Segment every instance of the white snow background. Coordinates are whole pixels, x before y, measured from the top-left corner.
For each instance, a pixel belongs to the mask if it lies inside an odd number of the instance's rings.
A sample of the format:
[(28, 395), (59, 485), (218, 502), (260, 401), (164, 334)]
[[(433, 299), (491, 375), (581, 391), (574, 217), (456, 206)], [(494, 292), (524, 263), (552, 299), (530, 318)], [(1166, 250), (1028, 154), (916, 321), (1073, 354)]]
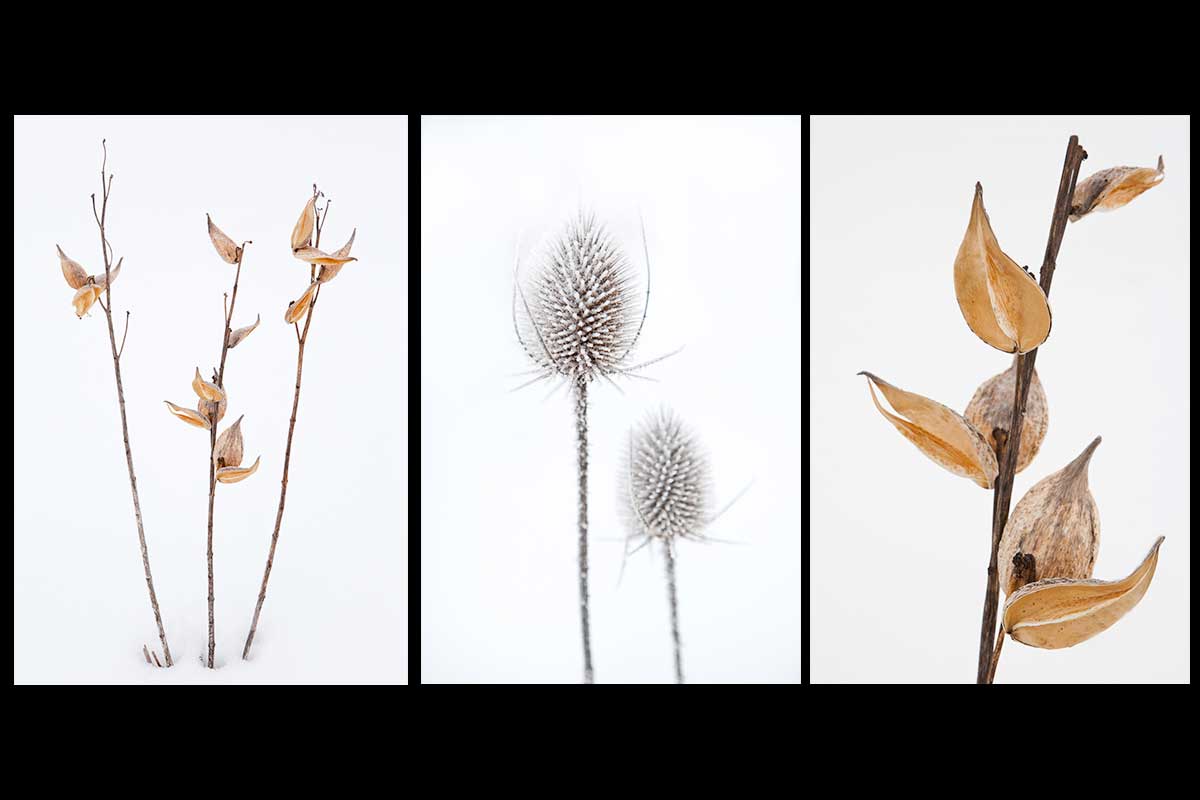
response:
[(624, 530), (618, 511), (618, 470), (630, 426), (664, 401), (695, 431), (711, 457), (716, 506), (726, 503), (753, 479), (754, 485), (707, 533), (742, 544), (680, 542), (677, 571), (685, 678), (690, 682), (799, 682), (801, 666), (801, 417), (800, 410), (801, 124), (799, 117), (763, 118), (424, 118), (422, 122), (422, 384), (421, 678), (423, 682), (579, 682), (583, 675), (577, 573), (575, 432), (571, 394), (543, 382), (510, 394), (531, 366), (512, 332), (512, 268), (519, 239), (527, 271), (543, 235), (555, 233), (582, 205), (610, 226), (644, 279), (639, 209), (645, 221), (651, 267), (650, 308), (632, 362), (647, 360), (684, 346), (684, 351), (641, 372), (657, 381), (594, 382), (589, 392), (589, 498), (592, 641), (596, 683), (673, 681), (669, 619), (661, 550), (649, 547), (630, 557), (619, 585)]
[[(406, 683), (407, 670), (407, 123), (404, 117), (356, 118), (118, 118), (16, 117), (14, 124), (14, 356), (15, 360), (14, 673), (15, 683)], [(226, 360), (229, 409), (220, 430), (244, 414), (245, 464), (261, 454), (260, 470), (244, 482), (216, 487), (215, 540), (217, 671), (201, 668), (207, 641), (206, 521), (208, 488), (208, 434), (172, 417), (162, 400), (194, 407), (193, 368), (207, 376), (220, 358), (223, 293), (230, 290), (235, 268), (219, 259), (206, 233), (206, 211), (230, 237), (248, 244), (232, 326), (263, 322)], [(140, 559), (103, 310), (76, 320), (54, 244), (92, 272), (104, 270), (89, 195), (100, 190), (101, 139), (106, 137), (113, 181), (106, 230), (124, 269), (113, 287), (118, 341), (127, 308), (132, 314), (122, 368), (133, 455), (155, 584), (176, 666), (169, 670), (146, 666), (141, 646), (160, 649)], [(286, 433), (293, 395), (297, 344), (283, 311), (306, 287), (310, 270), (289, 253), (289, 235), (315, 181), (333, 200), (321, 244), (340, 248), (357, 226), (352, 262), (321, 293), (308, 341), (284, 518), (269, 589), (249, 663), (240, 658), (260, 584), (277, 508)]]

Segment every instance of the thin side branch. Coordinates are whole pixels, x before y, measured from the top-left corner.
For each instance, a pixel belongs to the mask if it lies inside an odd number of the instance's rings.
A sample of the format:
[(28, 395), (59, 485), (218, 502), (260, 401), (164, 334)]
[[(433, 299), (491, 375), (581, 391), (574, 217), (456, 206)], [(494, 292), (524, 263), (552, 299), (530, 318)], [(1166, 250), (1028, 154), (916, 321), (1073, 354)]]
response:
[(127, 309), (126, 315), (125, 328), (117, 356), (118, 360), (119, 360), (123, 353), (128, 331), (130, 316), (130, 311)]

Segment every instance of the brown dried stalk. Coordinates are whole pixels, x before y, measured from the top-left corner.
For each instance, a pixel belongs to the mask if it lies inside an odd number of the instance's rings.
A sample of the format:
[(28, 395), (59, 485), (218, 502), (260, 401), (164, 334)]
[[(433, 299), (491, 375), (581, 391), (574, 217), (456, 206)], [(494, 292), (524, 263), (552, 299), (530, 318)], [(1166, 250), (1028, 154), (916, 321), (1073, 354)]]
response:
[[(998, 662), (998, 646), (993, 647), (999, 599), (998, 550), (1002, 534), (1008, 519), (1027, 400), (1037, 354), (1035, 349), (1017, 357), (1017, 374), (1012, 419), (1000, 459), (1000, 470), (994, 485), (991, 552), (988, 570), (977, 667), (977, 684), (991, 683), (995, 670), (992, 656), (995, 649)], [(1082, 161), (1087, 158), (1087, 152), (1079, 145), (1077, 136), (1072, 135), (1068, 143), (1040, 277), (1039, 284), (1048, 298), (1057, 258), (1071, 210), (1071, 202)]]
[[(266, 593), (279, 535), (285, 506), (291, 450), (301, 387), (304, 350), (315, 306), (319, 297), (320, 285), (310, 303), (302, 333), (298, 323), (295, 324), (298, 346), (298, 355), (294, 396), (286, 443), (280, 496), (278, 508), (262, 582), (250, 628), (241, 658), (247, 659), (255, 635)], [(314, 247), (319, 248), (321, 232), (331, 201), (327, 199), (323, 214), (319, 215), (316, 221)], [(310, 268), (310, 281), (316, 278), (317, 267), (313, 264)], [(314, 201), (320, 194), (315, 184), (313, 185)]]
[(102, 202), (100, 210), (97, 214), (94, 192), (91, 196), (93, 213), (98, 225), (102, 244), (102, 254), (104, 259), (107, 303), (98, 300), (105, 313), (114, 368), (124, 445), (139, 540), (146, 582), (167, 667), (173, 666), (173, 662), (165, 634), (153, 581), (145, 536), (135, 473), (132, 459), (120, 366), (120, 359), (128, 332), (129, 312), (127, 311), (125, 332), (119, 350), (117, 345), (112, 320), (111, 280), (112, 249), (106, 238), (106, 219), (107, 203), (111, 190), (113, 176), (106, 173), (107, 152), (106, 140), (102, 140), (103, 157), (102, 164)]

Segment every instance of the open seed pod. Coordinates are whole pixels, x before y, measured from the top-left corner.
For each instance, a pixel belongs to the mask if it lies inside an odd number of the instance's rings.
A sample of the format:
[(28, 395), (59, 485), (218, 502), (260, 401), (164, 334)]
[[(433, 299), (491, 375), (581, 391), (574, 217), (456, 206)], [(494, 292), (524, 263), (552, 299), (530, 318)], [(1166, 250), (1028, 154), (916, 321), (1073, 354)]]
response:
[(82, 318), (89, 310), (102, 293), (102, 290), (94, 284), (86, 284), (77, 290), (73, 298), (72, 303), (77, 317)]
[(228, 263), (235, 264), (241, 259), (242, 248), (237, 246), (232, 240), (213, 223), (210, 216), (206, 215), (208, 222), (208, 231), (212, 242), (220, 257)]
[(242, 467), (238, 466), (224, 467), (217, 469), (215, 474), (216, 480), (222, 483), (235, 483), (245, 479), (256, 472), (261, 457), (255, 459), (254, 464), (249, 467)]
[(320, 284), (314, 280), (308, 287), (302, 295), (295, 301), (290, 302), (287, 310), (285, 314), (285, 322), (292, 324), (298, 322), (307, 312), (316, 291)]
[[(1011, 424), (1016, 380), (1016, 358), (1008, 370), (989, 378), (979, 387), (966, 408), (964, 417), (977, 428), (987, 442), (994, 447), (993, 430), (997, 428), (1008, 429)], [(1025, 469), (1037, 454), (1045, 437), (1048, 425), (1048, 405), (1045, 393), (1035, 368), (1032, 374), (1020, 441), (1016, 469), (1018, 473)]]
[(340, 266), (348, 262), (358, 260), (353, 257), (329, 254), (314, 247), (306, 246), (294, 250), (294, 256), (299, 259), (313, 265), (317, 265)]
[(1007, 600), (1003, 614), (1003, 627), (1013, 639), (1033, 647), (1056, 649), (1074, 646), (1109, 628), (1136, 605), (1146, 593), (1155, 572), (1160, 547), (1165, 537), (1159, 537), (1140, 566), (1126, 578), (1116, 581), (1080, 580), (1053, 578), (1026, 585)]
[(239, 417), (237, 421), (218, 436), (215, 445), (213, 457), (217, 468), (240, 466), (243, 456), (243, 439), (240, 425), (244, 415)]
[(123, 258), (114, 266), (109, 269), (108, 280), (103, 272), (97, 274), (89, 277), (88, 280), (103, 290), (107, 289), (110, 284), (115, 282), (121, 270), (123, 262)]
[[(1102, 438), (1097, 437), (1078, 457), (1065, 467), (1036, 483), (1017, 504), (1006, 524), (999, 547), (1000, 584), (1006, 594), (1013, 594), (1025, 583), (1047, 578), (1087, 579), (1091, 577), (1099, 548), (1100, 526), (1097, 506), (1088, 485), (1088, 464)], [(1023, 569), (1019, 578), (1015, 574), (1013, 559), (1017, 553), (1033, 557), (1032, 570)]]
[(197, 412), (203, 415), (206, 419), (211, 420), (213, 424), (220, 422), (225, 415), (227, 407), (227, 396), (216, 403), (201, 398), (197, 404)]
[[(990, 488), (998, 473), (998, 463), (992, 448), (975, 427), (962, 416), (945, 406), (922, 396), (899, 389), (868, 372), (859, 372), (868, 378), (872, 399), (880, 413), (904, 436), (933, 461), (953, 473), (970, 479), (983, 488)], [(908, 419), (903, 419), (886, 411), (879, 403), (872, 384), (878, 387), (893, 408)]]
[(197, 367), (195, 373), (192, 383), (192, 387), (200, 399), (216, 402), (224, 399), (225, 394), (222, 389), (217, 386), (213, 383), (203, 379)]
[(1109, 211), (1127, 204), (1137, 196), (1160, 183), (1165, 177), (1164, 161), (1160, 154), (1156, 169), (1123, 166), (1106, 169), (1094, 174), (1077, 184), (1072, 200), (1070, 220), (1077, 221), (1093, 211)]
[(72, 289), (79, 289), (85, 285), (88, 281), (88, 276), (86, 271), (82, 265), (66, 256), (60, 247), (56, 245), (64, 277)]
[(316, 194), (310, 197), (294, 227), (291, 237), (291, 247), (293, 251), (309, 245), (311, 241), (311, 235), (314, 229), (316, 214), (315, 210)]
[(211, 429), (211, 423), (207, 417), (196, 411), (178, 406), (168, 401), (164, 401), (171, 413), (183, 421), (191, 425), (208, 430)]
[[(343, 264), (338, 263), (334, 264), (323, 264), (317, 276), (317, 280), (322, 283), (327, 282), (337, 275)], [(331, 254), (331, 257), (340, 259), (348, 257), (356, 235), (356, 229), (355, 227), (349, 240), (343, 247)]]
[(1005, 352), (1025, 353), (1038, 347), (1047, 339), (1051, 326), (1051, 311), (1045, 294), (1034, 278), (1002, 251), (992, 230), (982, 199), (982, 186), (977, 183), (969, 223), (954, 264), (954, 279), (956, 295), (960, 309), (970, 329), (986, 343)]
[(252, 332), (257, 328), (261, 320), (260, 315), (256, 315), (256, 321), (253, 325), (233, 330), (230, 334), (228, 348), (232, 349), (243, 340)]

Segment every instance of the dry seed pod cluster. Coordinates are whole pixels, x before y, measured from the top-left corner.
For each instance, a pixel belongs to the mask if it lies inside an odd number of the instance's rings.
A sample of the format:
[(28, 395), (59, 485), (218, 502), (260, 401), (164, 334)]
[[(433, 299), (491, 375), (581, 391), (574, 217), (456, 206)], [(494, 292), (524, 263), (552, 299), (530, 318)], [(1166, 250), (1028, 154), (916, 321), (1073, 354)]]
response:
[(1125, 205), (1142, 193), (1155, 186), (1165, 178), (1164, 158), (1160, 155), (1155, 169), (1148, 168), (1122, 167), (1109, 168), (1093, 174), (1077, 185), (1072, 200), (1070, 220), (1074, 222), (1094, 211), (1109, 211)]
[[(997, 428), (1008, 429), (1012, 419), (1012, 409), (1017, 373), (1017, 363), (1015, 359), (1009, 369), (988, 379), (978, 388), (964, 412), (965, 418), (976, 428), (986, 441), (994, 446), (993, 430)], [(1037, 454), (1046, 435), (1048, 424), (1048, 404), (1044, 390), (1035, 367), (1032, 374), (1016, 465), (1017, 474), (1025, 469)]]
[(70, 287), (76, 291), (72, 299), (72, 305), (78, 318), (82, 318), (107, 288), (110, 281), (114, 283), (120, 272), (123, 258), (110, 270), (107, 278), (103, 273), (96, 275), (88, 275), (86, 269), (78, 262), (68, 257), (62, 250), (60, 246), (56, 245), (63, 276)]
[(315, 298), (318, 287), (336, 277), (344, 265), (357, 259), (349, 255), (356, 235), (355, 228), (346, 244), (333, 253), (327, 253), (314, 246), (312, 238), (314, 231), (318, 231), (316, 202), (318, 196), (315, 192), (309, 199), (294, 227), (291, 237), (291, 248), (294, 257), (308, 264), (316, 271), (305, 290), (298, 299), (290, 302), (285, 312), (284, 319), (287, 324), (297, 324), (308, 312)]
[[(164, 401), (173, 415), (190, 425), (210, 431), (224, 416), (227, 405), (227, 393), (213, 381), (204, 380), (196, 367), (191, 386), (199, 398), (196, 411), (182, 407), (168, 401)], [(216, 479), (223, 483), (235, 483), (255, 473), (259, 464), (258, 458), (250, 468), (241, 467), (243, 452), (243, 438), (241, 430), (242, 416), (237, 421), (218, 436), (214, 453), (216, 465)]]

